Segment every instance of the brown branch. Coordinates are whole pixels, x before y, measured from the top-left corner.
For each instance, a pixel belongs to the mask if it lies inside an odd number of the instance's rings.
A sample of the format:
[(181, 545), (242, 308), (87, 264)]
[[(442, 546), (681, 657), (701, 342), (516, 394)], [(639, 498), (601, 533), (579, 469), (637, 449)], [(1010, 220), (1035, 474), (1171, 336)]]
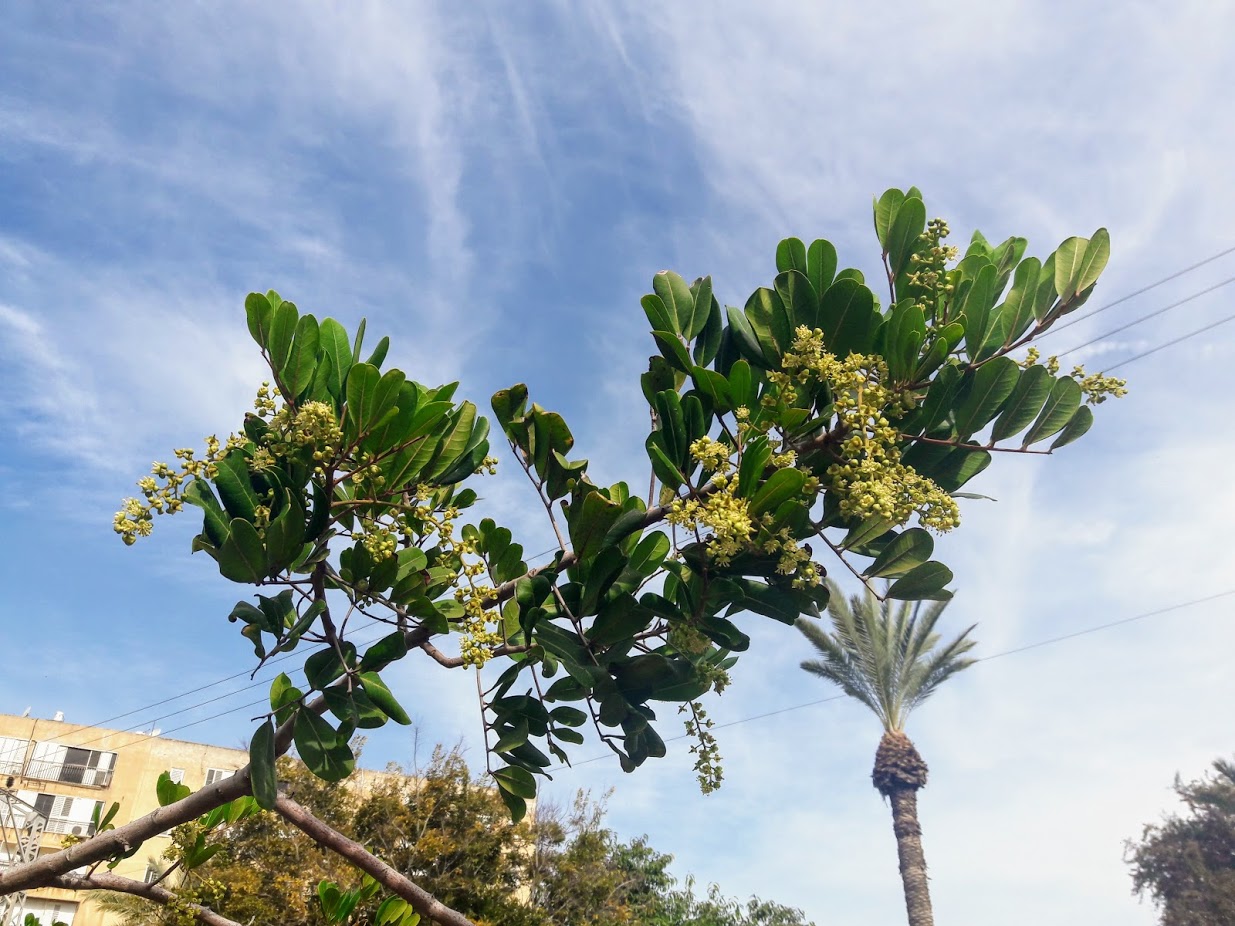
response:
[[(77, 891), (105, 890), (129, 894), (166, 906), (178, 899), (173, 892), (156, 884), (149, 884), (108, 873), (96, 873), (89, 876), (68, 874), (60, 876), (49, 882), (48, 886)], [(198, 921), (206, 926), (241, 926), (237, 922), (227, 918), (204, 906), (193, 903), (183, 904)]]
[(316, 818), (308, 810), (289, 798), (281, 795), (276, 800), (275, 811), (324, 847), (345, 859), (392, 892), (405, 900), (423, 917), (446, 926), (477, 926), (462, 914), (448, 907), (386, 863), (370, 853), (363, 847)]
[[(442, 652), (429, 642), (425, 641), (418, 644), (419, 648), (441, 665), (448, 668), (458, 668), (466, 665), (461, 657), (451, 657)], [(530, 648), (526, 645), (499, 645), (492, 651), (491, 655), (497, 657), (526, 652)]]

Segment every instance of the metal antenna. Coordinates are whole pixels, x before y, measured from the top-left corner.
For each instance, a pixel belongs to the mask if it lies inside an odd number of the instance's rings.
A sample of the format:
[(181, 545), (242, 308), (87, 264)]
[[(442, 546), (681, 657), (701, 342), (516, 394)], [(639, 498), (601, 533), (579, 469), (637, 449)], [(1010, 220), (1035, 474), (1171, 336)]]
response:
[[(9, 775), (4, 788), (0, 788), (0, 868), (32, 861), (38, 856), (41, 837), (47, 823), (46, 818), (33, 806), (18, 797), (13, 790), (14, 777)], [(19, 891), (0, 897), (0, 926), (22, 926), (26, 892)]]

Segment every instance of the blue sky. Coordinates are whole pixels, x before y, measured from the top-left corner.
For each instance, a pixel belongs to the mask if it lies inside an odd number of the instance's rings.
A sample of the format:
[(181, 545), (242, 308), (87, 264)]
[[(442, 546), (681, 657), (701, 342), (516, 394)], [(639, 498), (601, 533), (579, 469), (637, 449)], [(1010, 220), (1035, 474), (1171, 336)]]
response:
[[(848, 265), (877, 267), (869, 200), (888, 186), (918, 185), (961, 242), (977, 226), (993, 240), (1022, 233), (1042, 257), (1067, 236), (1110, 227), (1114, 254), (1093, 308), (1235, 244), (1235, 127), (1228, 85), (1235, 7), (1210, 3), (1121, 3), (1118, 16), (1071, 3), (708, 4), (487, 4), (50, 4), (17, 2), (0, 12), (0, 536), (7, 652), (0, 709), (93, 724), (247, 668), (252, 651), (223, 618), (237, 596), (203, 559), (187, 557), (192, 523), (160, 522), (155, 539), (127, 550), (110, 531), (111, 514), (152, 460), (236, 424), (262, 376), (241, 316), (244, 293), (273, 287), (305, 309), (393, 335), (392, 361), (423, 382), (454, 380), (483, 408), (494, 389), (525, 380), (538, 401), (565, 414), (598, 480), (646, 479), (638, 376), (653, 348), (638, 301), (658, 269), (710, 275), (729, 304), (770, 279), (778, 239), (830, 237)], [(910, 730), (934, 772), (920, 803), (940, 922), (1150, 924), (1154, 911), (1130, 897), (1121, 844), (1171, 805), (1170, 781), (1230, 752), (1232, 597), (978, 665), (916, 714)], [(1003, 457), (975, 485), (999, 502), (967, 502), (964, 527), (940, 546), (957, 575), (952, 627), (976, 623), (984, 655), (1227, 590), (1235, 576), (1228, 418), (1234, 323), (1125, 367), (1133, 394), (1101, 408), (1092, 434), (1054, 458)], [(797, 905), (828, 926), (897, 921), (902, 909), (889, 815), (867, 778), (879, 729), (859, 707), (837, 700), (724, 729), (725, 788), (700, 797), (683, 748), (627, 777), (605, 760), (560, 773), (548, 795), (613, 788), (611, 820), (625, 836), (643, 834), (701, 880)], [(808, 653), (795, 633), (749, 620), (756, 643), (711, 713), (722, 724), (833, 694), (795, 667)], [(114, 725), (171, 729), (238, 708), (172, 735), (233, 745), (247, 736), (255, 691), (233, 683), (128, 715)], [(416, 664), (396, 680), (424, 744), (459, 739), (476, 749), (471, 680)], [(1228, 315), (1233, 285), (1069, 357), (1100, 367)], [(1061, 351), (1235, 274), (1231, 254), (1043, 342)], [(487, 483), (487, 504), (538, 552), (550, 545), (535, 499), (510, 468)], [(371, 738), (366, 761), (410, 760), (411, 739), (398, 729)]]

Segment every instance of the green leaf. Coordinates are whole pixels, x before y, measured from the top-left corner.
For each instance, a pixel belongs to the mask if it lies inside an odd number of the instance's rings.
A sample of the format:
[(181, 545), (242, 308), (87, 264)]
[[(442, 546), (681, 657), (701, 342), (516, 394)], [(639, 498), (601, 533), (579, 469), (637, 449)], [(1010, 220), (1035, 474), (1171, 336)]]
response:
[(1080, 406), (1051, 446), (1049, 450), (1053, 451), (1069, 444), (1083, 436), (1091, 428), (1093, 421), (1093, 414), (1088, 406)]
[(319, 339), (321, 350), (331, 359), (331, 372), (330, 391), (335, 397), (344, 397), (347, 376), (353, 363), (353, 355), (345, 328), (337, 321), (332, 318), (327, 318), (320, 324)]
[(726, 306), (726, 315), (729, 325), (728, 330), (743, 358), (761, 369), (769, 369), (770, 365), (765, 357), (758, 338), (745, 314), (735, 307)]
[(228, 515), (233, 518), (241, 518), (248, 521), (254, 521), (259, 500), (252, 487), (245, 457), (238, 450), (227, 453), (218, 463), (214, 481)]
[[(1055, 291), (1063, 301), (1068, 301), (1077, 291), (1077, 287), (1085, 262), (1085, 254), (1089, 243), (1087, 239), (1074, 236), (1065, 240), (1055, 251), (1054, 282)], [(1109, 258), (1109, 239), (1107, 245), (1107, 255)]]
[(302, 709), (297, 713), (293, 730), (293, 737), (299, 757), (316, 776), (328, 782), (342, 781), (354, 771), (354, 755), (345, 740), (340, 740), (335, 730), (326, 720), (310, 710)]
[(267, 558), (263, 544), (254, 526), (249, 521), (235, 517), (230, 523), (230, 534), (219, 551), (218, 565), (221, 574), (232, 581), (242, 583), (258, 583), (266, 574)]
[(776, 470), (754, 495), (749, 504), (750, 515), (757, 517), (767, 511), (775, 510), (781, 503), (800, 494), (808, 476), (803, 471), (793, 468), (782, 468)]
[(688, 340), (692, 340), (699, 336), (707, 323), (712, 310), (713, 301), (712, 281), (710, 275), (699, 279), (693, 297), (692, 315), (689, 325), (683, 329), (683, 334)]
[(946, 566), (936, 561), (927, 561), (915, 567), (891, 585), (887, 593), (887, 597), (899, 600), (948, 600), (952, 595), (943, 588), (953, 579), (953, 574)]
[(510, 793), (524, 799), (533, 799), (536, 795), (536, 786), (535, 781), (531, 773), (519, 767), (510, 766), (497, 769), (491, 773), (497, 782), (501, 791)]
[(299, 555), (303, 549), (305, 528), (305, 513), (297, 495), (284, 488), (281, 511), (268, 526), (266, 532), (267, 565), (269, 573), (276, 573), (291, 564)]
[(1057, 433), (1072, 419), (1081, 403), (1082, 393), (1079, 385), (1070, 377), (1060, 377), (1054, 384), (1039, 416), (1023, 440), (1022, 447), (1027, 447), (1031, 444), (1049, 437)]
[(222, 546), (230, 532), (229, 520), (207, 481), (195, 477), (188, 484), (183, 493), (183, 500), (202, 509), (204, 514), (203, 532), (205, 536), (216, 548)]
[(672, 332), (676, 331), (676, 318), (670, 314), (660, 296), (653, 294), (648, 294), (642, 298), (641, 303), (652, 329), (661, 331)]
[(803, 325), (811, 329), (819, 327), (819, 297), (803, 271), (791, 270), (780, 274), (775, 278), (774, 286), (782, 302), (788, 309), (795, 328)]
[(401, 725), (411, 725), (411, 719), (376, 672), (363, 671), (357, 674), (363, 690), (377, 707), (393, 720)]
[(908, 572), (928, 560), (933, 550), (933, 539), (927, 531), (921, 528), (911, 528), (898, 536), (887, 545), (870, 566), (863, 571), (863, 575), (875, 577), (895, 577)]
[(693, 366), (689, 352), (678, 336), (670, 332), (662, 331), (653, 331), (652, 334), (657, 343), (662, 355), (673, 367), (683, 373), (689, 374)]
[(913, 197), (905, 199), (897, 210), (889, 232), (886, 250), (894, 276), (900, 276), (908, 266), (910, 258), (918, 246), (920, 237), (924, 232), (926, 221), (926, 212), (924, 203), (920, 198)]
[(380, 639), (367, 650), (361, 660), (359, 668), (363, 671), (379, 671), (391, 663), (403, 658), (407, 652), (406, 638), (403, 632), (397, 631)]
[(497, 792), (511, 814), (512, 823), (517, 824), (526, 816), (527, 810), (527, 801), (523, 798), (500, 786)]
[(1021, 372), (1019, 366), (1008, 357), (998, 357), (982, 365), (972, 377), (969, 390), (961, 395), (956, 412), (956, 430), (959, 437), (963, 439), (981, 430), (998, 412), (1014, 391)]
[[(1098, 279), (1109, 260), (1110, 254), (1110, 237), (1107, 228), (1099, 228), (1090, 240), (1086, 248), (1084, 257), (1074, 285), (1076, 295), (1090, 288)], [(1074, 294), (1069, 293), (1069, 298)]]
[(292, 344), (285, 363), (281, 369), (282, 380), (292, 398), (300, 395), (312, 381), (317, 362), (319, 347), (319, 329), (317, 321), (312, 315), (305, 315), (299, 319)]
[(160, 806), (165, 807), (175, 803), (191, 795), (191, 789), (186, 785), (172, 781), (168, 771), (160, 774), (156, 784), (156, 794)]
[(284, 367), (295, 333), (299, 316), (295, 305), (290, 302), (282, 302), (274, 309), (269, 342), (266, 346), (271, 367), (276, 371), (281, 371)]
[(571, 727), (579, 727), (586, 723), (588, 716), (585, 712), (576, 708), (568, 706), (559, 706), (550, 711), (550, 716), (555, 723), (561, 724)]
[(817, 239), (809, 247), (807, 253), (807, 276), (817, 296), (821, 297), (832, 284), (838, 263), (836, 248), (827, 240)]
[(273, 309), (267, 297), (259, 293), (249, 293), (245, 300), (246, 318), (250, 333), (255, 342), (261, 347), (265, 348), (269, 341), (273, 319)]
[(1034, 306), (1042, 263), (1036, 258), (1031, 257), (1024, 260), (1017, 266), (1013, 276), (1013, 283), (1001, 310), (1005, 330), (1004, 346), (1009, 345), (1022, 335), (1034, 319)]
[(667, 312), (675, 322), (674, 333), (685, 334), (693, 316), (694, 299), (684, 279), (676, 273), (667, 270), (658, 272), (653, 278), (653, 290), (661, 299)]
[(991, 436), (992, 443), (1016, 435), (1031, 423), (1041, 410), (1051, 389), (1053, 379), (1044, 366), (1035, 365), (1024, 370), (993, 428)]
[(820, 307), (819, 326), (823, 332), (825, 347), (839, 358), (847, 357), (850, 352), (865, 352), (871, 345), (879, 318), (874, 308), (874, 297), (870, 289), (856, 279), (849, 277), (837, 279), (821, 298)]
[(888, 189), (874, 204), (874, 223), (878, 242), (885, 253), (889, 251), (889, 236), (895, 216), (905, 199), (904, 193), (898, 189)]
[(789, 270), (796, 270), (805, 275), (807, 271), (807, 251), (801, 239), (790, 237), (779, 242), (776, 252), (776, 264), (778, 272), (782, 273)]
[(288, 708), (292, 705), (297, 703), (304, 697), (303, 693), (293, 685), (289, 677), (284, 673), (280, 673), (272, 682), (270, 692), (270, 702), (272, 710), (276, 715), (277, 722), (281, 724), (286, 722), (291, 712)]
[(266, 810), (273, 809), (277, 796), (277, 786), (275, 738), (275, 731), (271, 720), (267, 719), (255, 732), (250, 743), (250, 776), (253, 795), (259, 806)]

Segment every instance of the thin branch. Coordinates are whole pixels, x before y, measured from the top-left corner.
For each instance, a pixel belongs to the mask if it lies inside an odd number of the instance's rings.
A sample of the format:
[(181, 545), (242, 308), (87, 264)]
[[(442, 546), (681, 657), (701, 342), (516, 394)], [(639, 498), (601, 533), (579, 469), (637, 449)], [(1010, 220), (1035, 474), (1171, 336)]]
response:
[(444, 926), (477, 926), (462, 914), (448, 907), (386, 863), (370, 853), (363, 847), (316, 818), (308, 810), (289, 798), (280, 795), (276, 801), (274, 810), (321, 845), (343, 858), (406, 901), (422, 916)]
[(840, 545), (834, 543), (826, 537), (821, 527), (817, 532), (817, 536), (828, 546), (840, 561), (865, 587), (881, 601), (885, 600), (871, 584), (869, 580), (857, 571), (849, 562), (843, 554), (844, 552)]
[(156, 884), (149, 884), (108, 873), (96, 873), (89, 876), (67, 874), (55, 878), (48, 886), (69, 890), (80, 891), (105, 890), (133, 895), (166, 906), (176, 901), (193, 914), (196, 919), (205, 926), (241, 926), (237, 922), (225, 917), (206, 907), (195, 903), (184, 903), (171, 891)]
[[(416, 645), (439, 664), (448, 668), (459, 668), (466, 665), (461, 657), (451, 657), (442, 652), (427, 640)], [(526, 652), (530, 646), (521, 644), (522, 645), (500, 645), (494, 648), (491, 655), (497, 657)]]

